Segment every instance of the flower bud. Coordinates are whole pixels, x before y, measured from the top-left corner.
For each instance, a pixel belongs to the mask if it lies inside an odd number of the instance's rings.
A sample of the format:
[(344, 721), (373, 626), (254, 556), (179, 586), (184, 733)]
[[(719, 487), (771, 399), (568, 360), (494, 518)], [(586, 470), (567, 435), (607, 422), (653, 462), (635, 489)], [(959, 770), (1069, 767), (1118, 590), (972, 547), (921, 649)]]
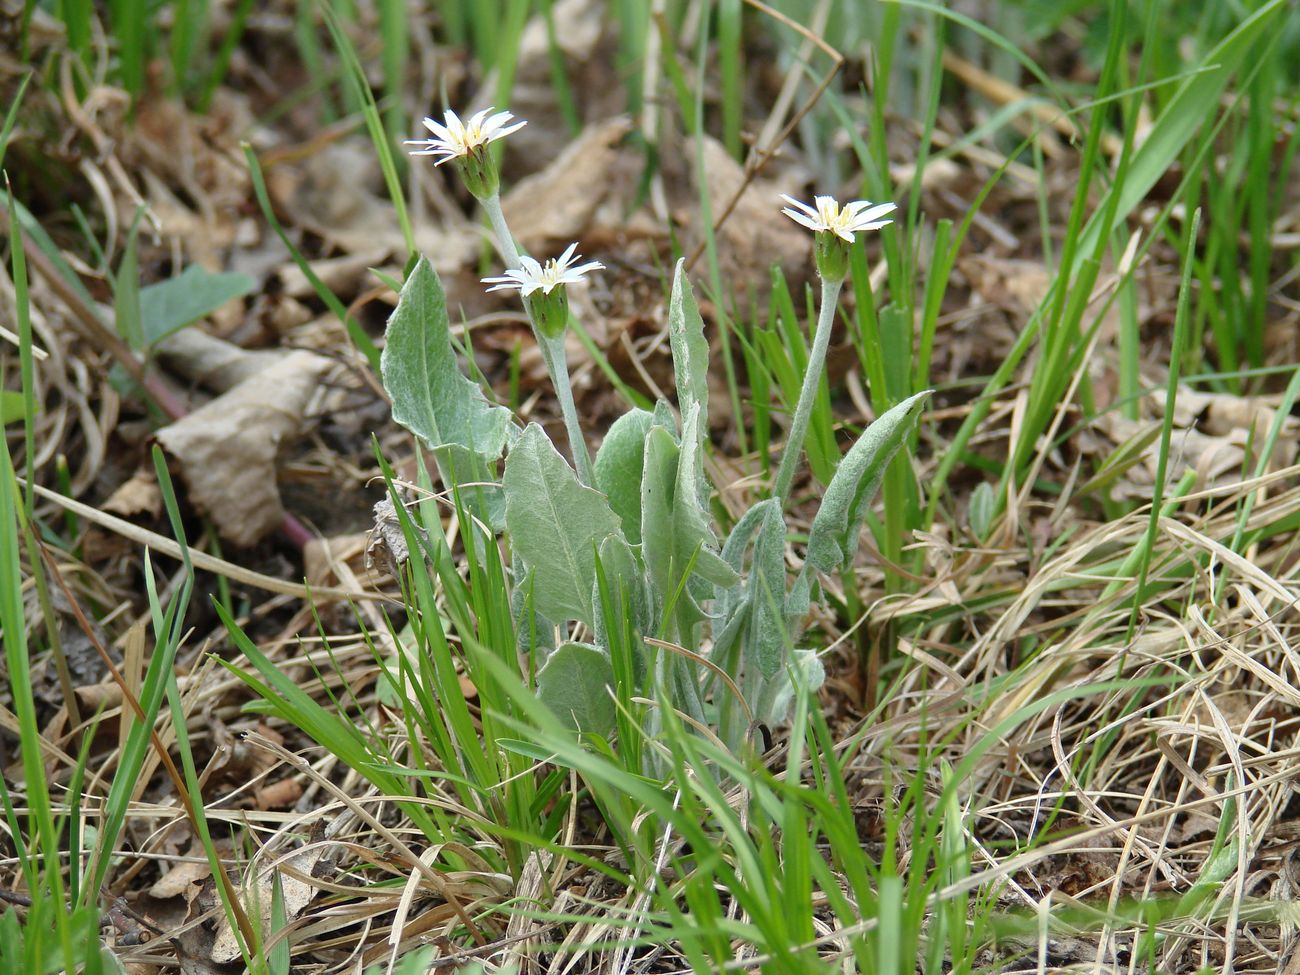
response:
[(820, 231), (815, 234), (815, 262), (820, 277), (825, 281), (834, 282), (843, 281), (848, 275), (851, 244), (832, 232)]
[(457, 168), (463, 182), (472, 195), (481, 200), (489, 199), (496, 194), (499, 188), (499, 176), (496, 164), (489, 147), (485, 145), (476, 148), (455, 160)]
[(563, 335), (568, 323), (569, 305), (566, 286), (560, 284), (549, 291), (539, 290), (528, 296), (534, 323), (541, 334), (547, 338), (554, 339)]

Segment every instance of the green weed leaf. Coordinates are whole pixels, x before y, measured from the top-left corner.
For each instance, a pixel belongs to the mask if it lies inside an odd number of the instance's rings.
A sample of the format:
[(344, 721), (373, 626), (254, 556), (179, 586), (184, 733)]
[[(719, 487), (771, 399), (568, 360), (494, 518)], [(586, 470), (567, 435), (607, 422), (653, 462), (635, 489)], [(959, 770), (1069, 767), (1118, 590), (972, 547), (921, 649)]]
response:
[(152, 345), (210, 314), (229, 301), (250, 294), (257, 285), (251, 275), (235, 272), (212, 272), (198, 265), (190, 265), (177, 277), (146, 286), (139, 291), (139, 312), (145, 344)]
[(987, 482), (980, 482), (971, 493), (968, 510), (968, 522), (972, 532), (979, 541), (986, 541), (992, 525), (992, 520), (996, 512), (997, 500), (993, 487)]
[(19, 391), (0, 391), (0, 426), (4, 426), (22, 419), (25, 414), (24, 395)]

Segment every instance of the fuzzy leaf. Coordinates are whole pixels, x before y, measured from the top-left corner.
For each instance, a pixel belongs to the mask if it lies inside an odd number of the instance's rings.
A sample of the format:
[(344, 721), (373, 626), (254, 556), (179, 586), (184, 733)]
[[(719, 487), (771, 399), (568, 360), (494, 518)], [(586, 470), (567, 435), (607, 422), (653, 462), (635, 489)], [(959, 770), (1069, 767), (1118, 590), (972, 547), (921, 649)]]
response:
[(616, 717), (615, 704), (609, 690), (614, 684), (613, 669), (607, 656), (599, 648), (586, 644), (570, 642), (563, 644), (554, 651), (537, 674), (538, 696), (562, 722), (575, 730), (592, 733), (608, 738), (614, 729)]
[(633, 545), (639, 545), (641, 540), (641, 487), (646, 437), (654, 420), (653, 414), (641, 409), (633, 409), (617, 419), (609, 429), (597, 453), (594, 465), (595, 486), (607, 496), (610, 506), (620, 518), (626, 540)]
[(674, 440), (678, 440), (678, 428), (676, 416), (671, 405), (663, 399), (656, 401), (653, 413), (654, 423), (670, 432)]
[(518, 652), (527, 655), (535, 655), (541, 661), (555, 648), (555, 624), (542, 615), (530, 599), (534, 581), (522, 563), (511, 566), (516, 580), (510, 595), (511, 612), (516, 634)]
[(765, 684), (757, 702), (754, 703), (755, 719), (769, 726), (779, 725), (789, 720), (791, 706), (797, 693), (816, 691), (825, 681), (825, 670), (815, 651), (807, 649), (795, 649), (787, 666)]
[(670, 301), (668, 324), (680, 415), (684, 418), (697, 406), (699, 414), (697, 434), (702, 438), (707, 432), (708, 394), (708, 382), (707, 378), (709, 354), (708, 343), (704, 336), (704, 326), (682, 258), (676, 265)]
[[(766, 499), (755, 504), (737, 521), (722, 548), (721, 557), (738, 575), (744, 570), (744, 557), (756, 532), (761, 528), (767, 515), (767, 509), (778, 503), (773, 499)], [(747, 592), (743, 594), (733, 588), (723, 588), (716, 593), (715, 614), (722, 619), (729, 620), (748, 597)]]
[(508, 409), (490, 404), (478, 384), (462, 375), (451, 342), (445, 295), (440, 280), (426, 258), (421, 257), (404, 284), (397, 307), (389, 319), (381, 362), (383, 384), (393, 401), (393, 418), (423, 440), (432, 450), (455, 443), (491, 461), (499, 457), (509, 435), (512, 416)]
[(583, 486), (574, 472), (556, 450), (540, 426), (530, 423), (507, 457), (503, 479), (506, 508), (506, 524), (515, 551), (532, 574), (534, 607), (546, 618), (557, 622), (576, 619), (593, 626), (592, 594), (595, 580), (595, 554), (598, 545), (608, 536), (619, 532), (618, 519), (600, 491)]
[(642, 557), (661, 604), (672, 595), (683, 568), (673, 564), (675, 550), (672, 526), (673, 498), (675, 492), (677, 464), (679, 449), (668, 429), (656, 425), (650, 429), (645, 440), (641, 494), (641, 523)]
[[(637, 644), (632, 649), (632, 660), (634, 676), (639, 683), (645, 675), (645, 649), (639, 637), (651, 631), (652, 617), (651, 603), (642, 569), (626, 540), (618, 535), (610, 535), (601, 542), (598, 553), (600, 567), (604, 576), (606, 588), (603, 599), (598, 578), (593, 594), (595, 644), (607, 650), (611, 649), (609, 629), (610, 619), (606, 617), (604, 606), (607, 600), (613, 615), (626, 614), (637, 637)], [(612, 620), (621, 631), (622, 618)]]
[(700, 462), (702, 454), (698, 433), (703, 411), (693, 405), (684, 415), (684, 424), (678, 466), (674, 511), (675, 533), (680, 535), (686, 556), (698, 551), (693, 574), (716, 586), (726, 588), (734, 586), (739, 582), (739, 574), (718, 554), (717, 540), (712, 529), (710, 515), (704, 506), (707, 496), (708, 485), (704, 478)]
[(782, 667), (790, 639), (785, 621), (786, 581), (784, 550), (786, 529), (779, 502), (774, 498), (768, 500), (756, 542), (754, 557), (748, 581), (751, 602), (750, 631), (746, 648), (747, 664), (754, 663), (765, 678), (771, 678)]
[(457, 485), (462, 502), (470, 513), (481, 520), (496, 533), (505, 528), (505, 504), (502, 491), (498, 483), (498, 462), (457, 444), (450, 444), (437, 451), (435, 458), (441, 475), (447, 485)]
[(825, 573), (832, 573), (851, 560), (856, 551), (859, 530), (868, 506), (874, 497), (890, 461), (905, 442), (931, 391), (925, 391), (912, 396), (887, 411), (868, 427), (842, 460), (826, 491), (810, 532), (806, 561), (811, 567)]
[(680, 448), (666, 429), (653, 426), (647, 435), (642, 488), (642, 557), (661, 601), (666, 602), (677, 593), (687, 566), (693, 564), (692, 577), (678, 599), (678, 611), (684, 624), (698, 622), (704, 615), (697, 602), (701, 595), (697, 581), (728, 589), (739, 582), (739, 574), (716, 552), (716, 541), (698, 494), (699, 474), (693, 458), (698, 456), (698, 447), (692, 448), (699, 408), (693, 408), (687, 419)]

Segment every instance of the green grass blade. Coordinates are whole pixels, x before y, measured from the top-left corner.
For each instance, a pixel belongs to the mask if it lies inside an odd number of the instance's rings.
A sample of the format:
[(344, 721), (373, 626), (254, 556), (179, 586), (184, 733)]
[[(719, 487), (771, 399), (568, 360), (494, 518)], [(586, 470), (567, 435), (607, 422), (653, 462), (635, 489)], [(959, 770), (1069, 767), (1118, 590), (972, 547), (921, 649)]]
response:
[(344, 78), (353, 97), (359, 105), (379, 161), (389, 195), (406, 245), (408, 262), (418, 254), (415, 239), (391, 139), (385, 130), (383, 120), (363, 67), (354, 47), (344, 31), (337, 14), (331, 5), (331, 0), (320, 0), (320, 9), (339, 56), (345, 67)]
[(242, 147), (248, 166), (256, 197), (263, 214), (291, 255), (295, 262), (312, 286), (318, 296), (343, 324), (357, 349), (364, 355), (375, 376), (380, 375), (380, 351), (357, 321), (350, 315), (345, 307), (314, 271), (302, 253), (288, 236), (275, 213), (269, 197), (262, 171), (252, 146), (244, 142)]

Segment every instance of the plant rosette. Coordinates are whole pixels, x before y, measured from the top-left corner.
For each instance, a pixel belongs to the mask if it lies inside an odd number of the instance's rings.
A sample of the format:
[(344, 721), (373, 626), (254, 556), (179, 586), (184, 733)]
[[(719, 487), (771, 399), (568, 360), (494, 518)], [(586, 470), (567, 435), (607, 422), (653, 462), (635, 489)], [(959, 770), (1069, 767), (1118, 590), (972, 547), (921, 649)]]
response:
[[(887, 225), (895, 205), (817, 197), (813, 207), (787, 197), (787, 214), (817, 235), (817, 259), (824, 286), (817, 333), (775, 488), (723, 534), (709, 502), (714, 490), (703, 464), (708, 427), (709, 343), (683, 260), (675, 267), (668, 311), (668, 330), (676, 382), (676, 409), (662, 401), (651, 411), (633, 408), (612, 424), (592, 464), (569, 386), (562, 341), (570, 312), (566, 288), (604, 266), (598, 261), (580, 262), (576, 243), (545, 263), (518, 253), (503, 217), (494, 172), (472, 189), (489, 214), (507, 270), (483, 281), (491, 292), (517, 291), (529, 314), (564, 412), (576, 471), (538, 424), (525, 425), (459, 371), (440, 281), (426, 259), (415, 267), (390, 318), (382, 372), (397, 418), (438, 454), (454, 450), (458, 463), (438, 465), (448, 488), (469, 499), (486, 484), (503, 498), (503, 513), (478, 518), (478, 527), (510, 545), (517, 631), (546, 633), (524, 649), (545, 657), (537, 673), (537, 694), (560, 719), (576, 730), (609, 739), (633, 698), (662, 698), (701, 728), (712, 728), (733, 751), (745, 749), (757, 725), (786, 721), (795, 698), (815, 690), (825, 678), (817, 653), (797, 646), (812, 600), (822, 598), (817, 575), (833, 575), (852, 562), (867, 510), (893, 457), (908, 443), (929, 393), (912, 395), (878, 417), (841, 459), (812, 521), (803, 568), (792, 578), (785, 557), (788, 533), (782, 508), (801, 456), (807, 418), (855, 235)], [(449, 111), (446, 124), (424, 121), (434, 136), (416, 153), (468, 160), (519, 126), (509, 113), (478, 113), (464, 125)], [(709, 646), (707, 668), (691, 659)], [(688, 652), (668, 652), (665, 641)]]

